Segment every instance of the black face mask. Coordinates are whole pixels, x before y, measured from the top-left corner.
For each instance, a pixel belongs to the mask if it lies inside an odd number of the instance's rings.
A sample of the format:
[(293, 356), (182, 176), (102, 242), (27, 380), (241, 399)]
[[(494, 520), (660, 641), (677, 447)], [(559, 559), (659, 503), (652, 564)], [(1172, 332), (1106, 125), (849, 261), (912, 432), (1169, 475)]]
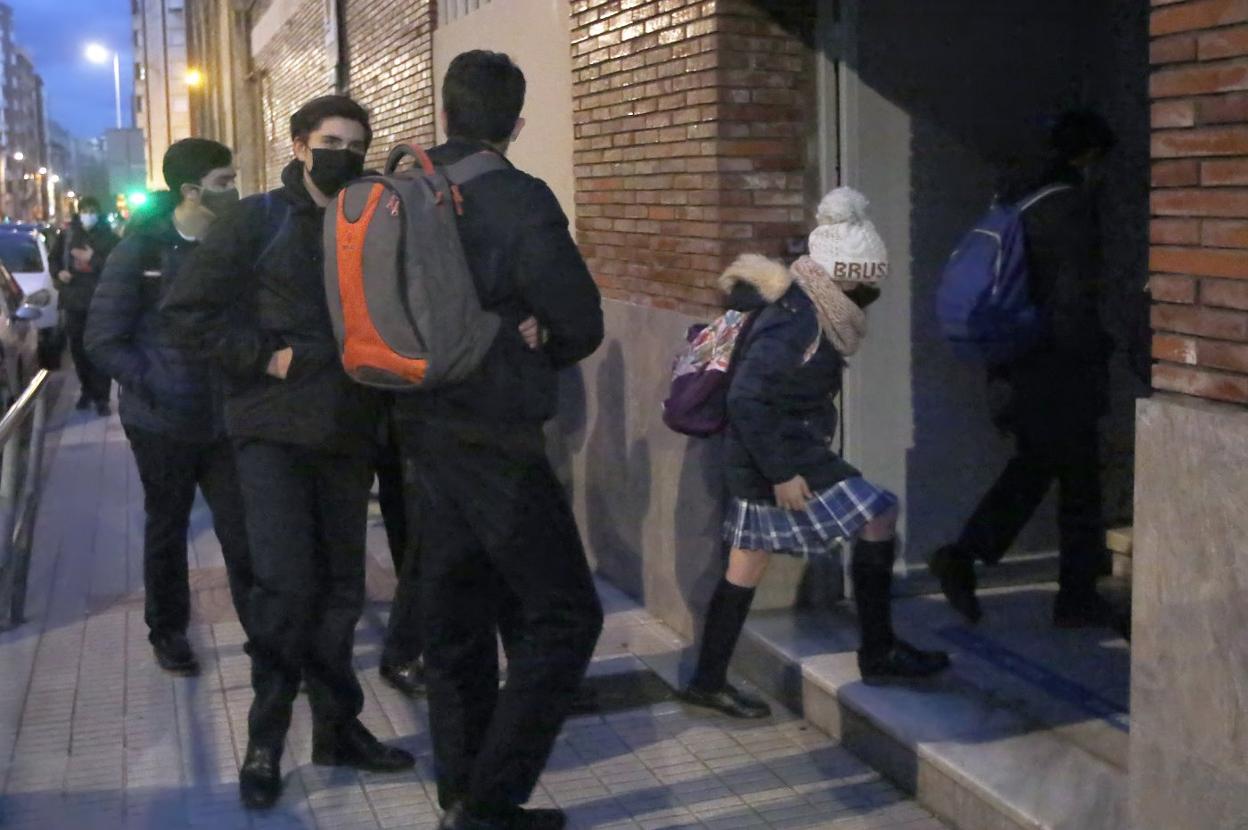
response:
[(218, 218), (239, 202), (240, 194), (237, 187), (231, 187), (223, 190), (213, 190), (206, 188), (201, 188), (200, 204)]
[(881, 293), (879, 288), (871, 284), (859, 283), (852, 288), (845, 291), (846, 295), (857, 305), (864, 310), (880, 297)]
[(317, 189), (326, 196), (334, 196), (342, 187), (362, 174), (364, 165), (364, 158), (361, 154), (345, 149), (312, 149), (312, 167), (308, 172)]

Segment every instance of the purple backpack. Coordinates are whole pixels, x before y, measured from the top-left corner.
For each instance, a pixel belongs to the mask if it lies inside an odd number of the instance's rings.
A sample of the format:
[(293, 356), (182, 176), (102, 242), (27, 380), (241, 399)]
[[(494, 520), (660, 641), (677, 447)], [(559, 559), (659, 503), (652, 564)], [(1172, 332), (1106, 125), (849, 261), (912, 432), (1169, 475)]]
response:
[(688, 343), (675, 361), (669, 395), (663, 406), (663, 422), (675, 432), (695, 437), (710, 437), (723, 431), (728, 424), (727, 398), (732, 376), (756, 315), (733, 310), (727, 312), (709, 325), (697, 325), (690, 328), (687, 337)]

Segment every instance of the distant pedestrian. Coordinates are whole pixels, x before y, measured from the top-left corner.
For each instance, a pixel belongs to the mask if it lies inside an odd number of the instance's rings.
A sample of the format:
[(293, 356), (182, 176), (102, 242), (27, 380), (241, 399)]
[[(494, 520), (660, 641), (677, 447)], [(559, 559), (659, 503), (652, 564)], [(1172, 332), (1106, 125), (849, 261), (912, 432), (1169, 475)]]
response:
[(76, 408), (82, 411), (94, 406), (98, 414), (107, 415), (110, 411), (111, 383), (109, 376), (94, 366), (83, 344), (89, 307), (105, 263), (119, 239), (110, 227), (97, 199), (89, 196), (80, 200), (78, 213), (73, 216), (67, 229), (60, 233), (49, 255), (59, 292), (60, 307), (64, 312), (67, 335), (81, 389)]
[(1108, 361), (1112, 345), (1100, 317), (1099, 243), (1092, 187), (1097, 167), (1115, 144), (1115, 135), (1102, 117), (1089, 111), (1065, 113), (1056, 123), (1049, 140), (1050, 155), (1038, 173), (1013, 175), (1004, 182), (998, 197), (1012, 203), (1044, 190), (1051, 191), (1023, 213), (1030, 294), (1047, 326), (1040, 342), (1020, 357), (988, 371), (996, 425), (1016, 438), (1015, 454), (967, 522), (957, 541), (936, 551), (929, 563), (951, 605), (973, 623), (983, 615), (977, 595), (976, 559), (990, 565), (1000, 562), (1056, 480), (1058, 487), (1058, 526), (1060, 538), (1059, 589), (1051, 615), (1057, 627), (1121, 626), (1122, 620), (1095, 588), (1106, 558), (1100, 470), (1098, 420), (1109, 410)]
[(866, 199), (846, 187), (825, 195), (818, 209), (819, 226), (810, 234), (809, 252), (790, 267), (757, 255), (743, 255), (719, 279), (730, 308), (756, 315), (739, 350), (727, 400), (728, 422), (723, 453), (730, 502), (722, 533), (731, 551), (725, 576), (718, 582), (708, 606), (696, 669), (681, 698), (741, 719), (769, 716), (768, 704), (736, 689), (727, 682), (728, 666), (755, 594), (773, 553), (829, 557), (842, 540), (853, 540), (851, 573), (861, 635), (858, 663), (864, 681), (874, 684), (904, 682), (930, 676), (949, 665), (945, 653), (919, 650), (895, 636), (891, 621), (891, 592), (899, 502), (895, 495), (872, 483), (835, 451), (837, 416), (833, 397), (840, 391), (843, 369), (866, 335), (864, 307), (877, 298), (888, 267), (883, 243), (865, 215)]
[(282, 786), (280, 760), (302, 676), (306, 681), (312, 713), (313, 763), (385, 772), (412, 767), (412, 754), (379, 742), (359, 720), (364, 698), (352, 661), (355, 628), (364, 607), (367, 515), (380, 415), (380, 396), (350, 380), (340, 362), (324, 288), (323, 225), (325, 208), (341, 187), (361, 174), (371, 134), (367, 112), (349, 97), (330, 95), (309, 101), (290, 118), (294, 158), (282, 172), (282, 188), (247, 198), (212, 228), (166, 297), (165, 308), (184, 336), (209, 350), (226, 374), (225, 427), (235, 444), (256, 584), (247, 610), (250, 618), (253, 700), (248, 722), (249, 740), (239, 780), (241, 800), (248, 808), (265, 809), (278, 800)]
[(85, 336), (87, 353), (96, 367), (117, 380), (120, 386), (120, 418), (135, 456), (145, 496), (144, 570), (145, 618), (158, 664), (169, 672), (192, 675), (200, 668), (187, 638), (190, 610), (187, 552), (190, 517), (197, 487), (204, 493), (221, 546), (234, 605), (245, 630), (252, 579), (242, 500), (232, 446), (224, 434), (219, 380), (209, 360), (180, 344), (159, 304), (188, 257), (214, 222), (235, 206), (239, 199), (231, 149), (217, 142), (193, 137), (174, 143), (165, 154), (162, 170), (171, 193), (154, 196), (151, 206), (131, 221), (128, 234), (108, 259), (90, 307)]

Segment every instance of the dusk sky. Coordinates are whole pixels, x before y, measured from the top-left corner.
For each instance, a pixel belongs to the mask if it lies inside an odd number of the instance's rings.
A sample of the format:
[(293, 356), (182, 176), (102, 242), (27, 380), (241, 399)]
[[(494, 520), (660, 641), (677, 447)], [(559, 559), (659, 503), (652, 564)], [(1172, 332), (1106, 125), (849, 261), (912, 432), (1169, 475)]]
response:
[(16, 43), (30, 54), (37, 70), (44, 80), (49, 117), (79, 136), (92, 138), (115, 126), (113, 73), (111, 62), (107, 66), (90, 63), (84, 56), (84, 46), (93, 40), (121, 52), (122, 110), (123, 126), (132, 127), (133, 41), (129, 0), (2, 0), (14, 10)]

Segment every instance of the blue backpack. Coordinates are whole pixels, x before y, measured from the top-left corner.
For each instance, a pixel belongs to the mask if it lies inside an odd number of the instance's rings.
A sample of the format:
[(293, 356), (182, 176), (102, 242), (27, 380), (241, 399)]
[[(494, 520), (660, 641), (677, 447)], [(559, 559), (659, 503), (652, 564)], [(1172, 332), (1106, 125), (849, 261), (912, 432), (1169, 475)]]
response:
[(1059, 184), (1044, 188), (1018, 203), (1008, 204), (997, 202), (956, 247), (944, 269), (937, 297), (937, 315), (943, 332), (958, 356), (992, 365), (1007, 363), (1024, 354), (1040, 340), (1044, 330), (1044, 317), (1031, 299), (1023, 215), (1029, 208), (1050, 195), (1071, 189), (1071, 185)]

